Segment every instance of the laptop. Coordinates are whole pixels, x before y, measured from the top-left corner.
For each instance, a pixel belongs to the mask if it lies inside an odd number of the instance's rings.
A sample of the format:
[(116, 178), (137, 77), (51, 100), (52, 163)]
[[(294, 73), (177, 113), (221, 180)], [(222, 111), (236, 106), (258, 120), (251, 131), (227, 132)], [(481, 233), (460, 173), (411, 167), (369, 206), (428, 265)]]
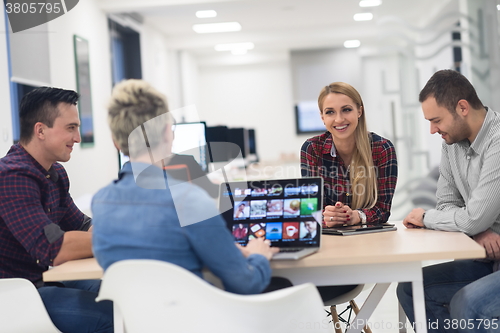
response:
[(345, 226), (337, 227), (329, 227), (323, 226), (322, 234), (337, 235), (355, 235), (360, 234), (380, 232), (391, 231), (397, 230), (397, 227), (393, 224), (385, 223), (380, 224), (361, 224)]
[(219, 208), (224, 219), (236, 242), (244, 246), (252, 239), (263, 237), (271, 241), (271, 246), (280, 248), (280, 252), (273, 256), (272, 260), (297, 260), (318, 251), (320, 247), (321, 231), (321, 224), (313, 217), (323, 208), (323, 178), (307, 178), (272, 180), (256, 180), (240, 182), (221, 183), (219, 199)]

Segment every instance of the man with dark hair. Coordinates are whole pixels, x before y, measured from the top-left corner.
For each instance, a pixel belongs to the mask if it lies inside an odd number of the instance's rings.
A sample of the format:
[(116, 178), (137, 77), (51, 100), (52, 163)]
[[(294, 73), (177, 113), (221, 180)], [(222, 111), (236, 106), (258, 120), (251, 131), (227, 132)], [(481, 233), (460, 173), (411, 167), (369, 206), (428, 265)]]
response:
[[(439, 230), (462, 232), (472, 237), (486, 249), (487, 260), (462, 260), (426, 267), (423, 271), (424, 289), (429, 332), (498, 332), (500, 328), (500, 299), (497, 294), (500, 289), (500, 273), (497, 269), (500, 252), (500, 115), (484, 106), (479, 99), (471, 83), (460, 73), (450, 70), (441, 70), (434, 74), (420, 93), (420, 100), (425, 118), (429, 121), (431, 134), (438, 133), (443, 137), (442, 153), (437, 191), (437, 207), (426, 211), (421, 208), (413, 209), (403, 222), (407, 228), (427, 228)], [(399, 300), (411, 322), (414, 318), (411, 283), (401, 283), (397, 290)]]
[(37, 288), (53, 322), (63, 332), (113, 332), (112, 307), (110, 302), (95, 303), (100, 281), (76, 281), (48, 284), (43, 282), (42, 273), (51, 267), (73, 259), (92, 257), (91, 232), (91, 220), (76, 207), (69, 193), (69, 181), (65, 169), (58, 162), (65, 162), (69, 160), (75, 143), (80, 143), (79, 126), (80, 122), (76, 105), (79, 95), (74, 91), (45, 87), (34, 90), (23, 97), (20, 108), (21, 138), (0, 161), (0, 278), (24, 278), (30, 280)]

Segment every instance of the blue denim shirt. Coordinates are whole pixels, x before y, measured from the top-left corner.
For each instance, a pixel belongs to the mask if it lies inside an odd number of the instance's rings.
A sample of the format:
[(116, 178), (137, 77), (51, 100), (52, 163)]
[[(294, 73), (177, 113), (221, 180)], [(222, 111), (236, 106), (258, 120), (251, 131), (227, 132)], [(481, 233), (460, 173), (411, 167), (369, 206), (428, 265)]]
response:
[(130, 259), (153, 259), (162, 260), (179, 265), (201, 277), (203, 268), (207, 267), (213, 274), (220, 278), (227, 291), (242, 294), (250, 294), (262, 292), (270, 282), (271, 272), (268, 260), (263, 255), (253, 254), (246, 258), (234, 244), (234, 240), (215, 206), (214, 202), (204, 190), (190, 183), (182, 183), (171, 178), (166, 181), (162, 170), (154, 166), (134, 162), (134, 171), (141, 170), (139, 177), (134, 177), (132, 163), (126, 163), (120, 172), (119, 179), (99, 191), (92, 200), (93, 224), (93, 252), (99, 263), (105, 270), (116, 261)]

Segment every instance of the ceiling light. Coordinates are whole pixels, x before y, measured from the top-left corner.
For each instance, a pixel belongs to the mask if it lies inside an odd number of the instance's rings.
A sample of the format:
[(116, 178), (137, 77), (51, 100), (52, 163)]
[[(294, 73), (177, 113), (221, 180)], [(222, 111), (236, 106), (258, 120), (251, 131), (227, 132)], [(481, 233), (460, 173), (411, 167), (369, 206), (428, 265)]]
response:
[(215, 10), (203, 10), (201, 11), (197, 11), (195, 15), (199, 18), (210, 18), (218, 16)]
[(248, 50), (246, 49), (235, 49), (231, 50), (231, 52), (233, 55), (242, 55), (246, 54)]
[(378, 6), (382, 4), (382, 1), (380, 0), (362, 0), (359, 2), (359, 6), (362, 7), (373, 7)]
[(368, 21), (373, 19), (373, 14), (371, 13), (359, 13), (355, 14), (354, 17), (353, 17), (355, 21)]
[(254, 48), (254, 44), (250, 42), (245, 42), (243, 43), (235, 43), (223, 44), (219, 44), (215, 45), (215, 50), (218, 51), (230, 51), (238, 49), (242, 49), (247, 50), (252, 49)]
[(358, 40), (346, 40), (344, 43), (344, 47), (347, 48), (356, 48), (360, 46), (360, 41)]
[(498, 5), (497, 6), (497, 10), (499, 10), (500, 12), (500, 4)]
[(227, 32), (240, 31), (241, 29), (241, 25), (237, 22), (224, 22), (222, 23), (199, 24), (197, 24), (193, 25), (193, 30), (198, 33), (208, 33)]

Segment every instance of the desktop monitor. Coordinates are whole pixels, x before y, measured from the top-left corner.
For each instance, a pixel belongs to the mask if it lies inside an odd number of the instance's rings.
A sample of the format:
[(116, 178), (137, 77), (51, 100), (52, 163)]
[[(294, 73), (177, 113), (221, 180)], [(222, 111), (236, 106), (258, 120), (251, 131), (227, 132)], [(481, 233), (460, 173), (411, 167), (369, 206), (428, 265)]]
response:
[(121, 170), (124, 164), (129, 161), (129, 157), (123, 154), (122, 151), (118, 151), (119, 163), (119, 170)]
[(259, 158), (257, 153), (256, 142), (256, 138), (255, 129), (248, 129), (248, 140), (249, 158), (249, 162), (258, 162)]
[[(205, 129), (206, 126), (204, 122), (198, 122), (196, 123), (181, 123), (176, 125), (174, 136), (174, 140), (172, 144), (172, 153), (189, 155), (193, 156), (204, 172), (207, 171), (207, 161)], [(124, 155), (120, 150), (119, 152), (119, 165), (120, 170), (126, 162), (129, 161), (129, 157)]]
[(178, 154), (192, 155), (204, 171), (207, 171), (207, 150), (206, 146), (207, 142), (206, 135), (206, 126), (205, 122), (195, 122), (191, 123), (178, 123), (175, 128), (174, 139), (172, 147), (172, 152)]
[[(249, 155), (249, 139), (248, 130), (244, 128), (228, 128), (228, 142), (234, 143), (236, 145), (240, 148), (242, 157), (245, 158)], [(231, 156), (230, 156), (232, 160), (237, 156), (238, 152), (230, 152)]]
[(210, 145), (210, 143), (215, 142), (229, 142), (228, 135), (228, 126), (212, 126), (207, 128), (206, 135), (209, 151), (210, 162), (225, 162), (230, 160), (229, 152), (225, 149), (219, 149), (224, 146), (218, 145)]
[(257, 154), (256, 146), (256, 142), (255, 129), (248, 129), (248, 136), (249, 150), (249, 154)]
[(307, 101), (303, 102), (299, 102), (295, 107), (296, 123), (296, 130), (297, 134), (321, 133), (326, 131), (325, 126), (322, 121), (319, 109), (316, 101)]

